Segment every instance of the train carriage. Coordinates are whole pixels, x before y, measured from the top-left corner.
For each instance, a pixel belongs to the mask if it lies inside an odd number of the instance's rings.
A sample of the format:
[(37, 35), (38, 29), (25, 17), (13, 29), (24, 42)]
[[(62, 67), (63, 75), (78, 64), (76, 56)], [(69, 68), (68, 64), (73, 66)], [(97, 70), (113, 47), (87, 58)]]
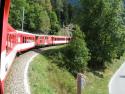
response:
[(0, 64), (0, 94), (4, 94), (4, 82), (8, 72), (9, 72), (10, 69), (12, 64), (15, 57), (18, 52), (25, 51), (29, 49), (36, 47), (34, 46), (46, 45), (44, 46), (48, 45), (52, 45), (68, 43), (69, 42), (71, 38), (67, 36), (63, 36), (47, 35), (41, 35), (29, 33), (16, 30), (15, 29), (11, 27), (12, 26), (8, 24), (8, 20), (10, 5), (10, 0), (0, 0), (0, 11), (2, 15), (1, 14), (0, 24), (1, 22), (0, 29), (0, 50), (1, 54), (0, 59), (1, 59)]
[(49, 35), (36, 35), (36, 44), (39, 46), (43, 45), (41, 46), (45, 45), (44, 46), (48, 45), (52, 45), (53, 43), (53, 36)]
[(54, 46), (56, 44), (61, 44), (68, 43), (70, 39), (70, 37), (64, 36), (53, 36), (53, 42)]
[(16, 30), (17, 34), (17, 45), (18, 43), (17, 48), (17, 52), (24, 51), (32, 48), (35, 47), (36, 43), (36, 38), (35, 34), (28, 33), (19, 31)]

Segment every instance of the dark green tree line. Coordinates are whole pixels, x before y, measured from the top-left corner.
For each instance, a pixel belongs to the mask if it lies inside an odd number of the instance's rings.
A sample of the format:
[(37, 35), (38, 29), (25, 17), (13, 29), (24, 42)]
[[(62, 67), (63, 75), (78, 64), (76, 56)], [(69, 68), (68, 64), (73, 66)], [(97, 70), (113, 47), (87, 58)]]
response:
[(36, 33), (36, 32), (48, 34), (56, 34), (59, 30), (61, 26), (59, 26), (65, 24), (65, 25), (69, 23), (69, 10), (71, 10), (72, 9), (68, 8), (68, 1), (66, 0), (11, 0), (11, 8), (9, 20), (10, 23), (14, 28), (21, 29), (22, 23), (23, 12), (23, 8), (25, 9), (24, 12), (24, 30), (27, 30), (31, 32), (31, 31)]
[(11, 7), (9, 19), (10, 24), (15, 28), (20, 29), (21, 27), (21, 23), (22, 17), (23, 13), (22, 15), (23, 10), (24, 9), (22, 8), (27, 6), (26, 0), (11, 0)]
[(122, 0), (85, 0), (81, 0), (82, 10), (80, 14), (82, 15), (77, 15), (78, 22), (85, 33), (86, 35), (86, 39), (89, 50), (90, 48), (91, 58), (89, 65), (92, 67), (103, 67), (105, 66), (105, 62), (111, 62), (111, 60), (118, 57), (122, 55), (124, 47), (124, 42), (123, 44), (124, 38), (124, 29), (121, 15), (123, 11), (123, 7), (122, 4), (123, 4)]
[(67, 25), (67, 24), (71, 23), (72, 15), (73, 11), (73, 7), (69, 2), (69, 0), (51, 0), (53, 8), (54, 8), (55, 12), (56, 12), (61, 25)]

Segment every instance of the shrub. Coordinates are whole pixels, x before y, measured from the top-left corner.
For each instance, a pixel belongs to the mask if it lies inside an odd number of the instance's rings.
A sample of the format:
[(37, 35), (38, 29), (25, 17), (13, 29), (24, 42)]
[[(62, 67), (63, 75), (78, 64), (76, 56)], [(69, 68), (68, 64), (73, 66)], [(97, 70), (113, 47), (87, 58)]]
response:
[(82, 71), (86, 70), (88, 60), (90, 59), (89, 53), (89, 49), (87, 48), (85, 40), (85, 37), (84, 32), (83, 34), (78, 26), (75, 26), (73, 33), (73, 37), (71, 42), (68, 46), (66, 51), (66, 55), (68, 59), (67, 60), (67, 65), (66, 65), (70, 72), (74, 74), (74, 73), (76, 74), (78, 72), (84, 72)]

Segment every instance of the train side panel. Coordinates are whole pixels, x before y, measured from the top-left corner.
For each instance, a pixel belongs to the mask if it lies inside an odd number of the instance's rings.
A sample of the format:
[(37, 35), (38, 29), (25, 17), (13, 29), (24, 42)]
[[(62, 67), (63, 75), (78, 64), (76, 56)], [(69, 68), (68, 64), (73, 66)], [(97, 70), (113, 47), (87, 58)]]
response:
[(35, 35), (29, 34), (22, 32), (24, 33), (18, 33), (17, 31), (17, 41), (18, 39), (17, 46), (17, 52), (19, 52), (27, 50), (32, 48), (35, 47), (36, 43), (36, 39)]

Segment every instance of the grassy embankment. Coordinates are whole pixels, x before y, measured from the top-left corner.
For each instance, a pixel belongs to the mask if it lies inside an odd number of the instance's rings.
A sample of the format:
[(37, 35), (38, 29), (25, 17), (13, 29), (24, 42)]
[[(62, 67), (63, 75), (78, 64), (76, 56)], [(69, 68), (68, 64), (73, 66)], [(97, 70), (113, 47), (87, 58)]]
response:
[(47, 57), (43, 55), (38, 55), (40, 56), (37, 56), (31, 64), (30, 66), (29, 73), (30, 82), (31, 90), (32, 94), (75, 94), (76, 90), (75, 89), (75, 79), (70, 73), (63, 69), (59, 68), (56, 64), (52, 63), (51, 64), (52, 60)]
[[(65, 50), (62, 48), (56, 48), (58, 49), (53, 49), (46, 51), (42, 54), (35, 58), (33, 62), (32, 62), (30, 66), (29, 73), (30, 82), (31, 90), (32, 94), (76, 94), (76, 81), (74, 77), (65, 69), (61, 67), (59, 67), (57, 63), (62, 63), (62, 59), (60, 51)], [(86, 85), (84, 89), (84, 93), (82, 94), (108, 94), (108, 83), (112, 74), (117, 70), (124, 60), (123, 56), (120, 60), (114, 60), (115, 63), (111, 64), (103, 73), (103, 76), (101, 76), (97, 73), (99, 72), (92, 71), (88, 71), (85, 73), (86, 77)]]

